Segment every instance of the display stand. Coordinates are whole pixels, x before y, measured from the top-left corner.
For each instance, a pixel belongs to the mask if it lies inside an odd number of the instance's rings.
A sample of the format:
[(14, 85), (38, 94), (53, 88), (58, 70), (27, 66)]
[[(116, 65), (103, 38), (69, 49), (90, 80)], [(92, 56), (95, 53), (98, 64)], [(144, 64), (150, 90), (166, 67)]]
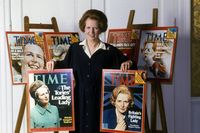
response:
[[(29, 17), (27, 16), (25, 16), (24, 19), (24, 31), (29, 32), (31, 28), (32, 29), (48, 29), (52, 30), (51, 29), (55, 32), (59, 32), (59, 31), (56, 19), (55, 17), (52, 17), (51, 22), (52, 20), (52, 24), (43, 24), (39, 23), (41, 24), (30, 23), (29, 21)], [(19, 112), (16, 125), (15, 129), (15, 133), (20, 133), (20, 130), (21, 126), (24, 113), (26, 104), (26, 83), (24, 86), (24, 89), (22, 98)], [(55, 132), (53, 133), (57, 133), (59, 132)]]
[(43, 24), (39, 23), (41, 24), (31, 23), (29, 22), (29, 18), (30, 17), (26, 16), (24, 18), (24, 31), (28, 31), (27, 32), (31, 30), (29, 29), (51, 29), (55, 32), (59, 32), (59, 31), (56, 19), (57, 18), (53, 17), (51, 19), (52, 24)]
[[(151, 81), (151, 132), (149, 133), (167, 133), (167, 126), (165, 113), (163, 99), (162, 90), (160, 81), (156, 80), (155, 81)], [(157, 121), (157, 100), (158, 102), (160, 114), (160, 117), (162, 129), (161, 131), (156, 129)]]
[[(163, 101), (163, 97), (162, 92), (161, 85), (160, 81), (156, 80), (154, 80), (149, 82), (151, 82), (151, 117), (151, 128), (150, 130), (149, 125), (147, 109), (145, 111), (146, 115), (145, 120), (145, 132), (148, 133), (167, 133), (167, 126), (164, 107)], [(153, 27), (157, 26), (158, 20), (158, 9), (153, 9), (153, 13), (152, 22), (151, 24), (133, 24), (134, 14), (135, 16), (135, 10), (131, 10), (129, 16), (127, 27), (127, 28), (132, 29), (139, 29), (147, 27)], [(158, 102), (159, 110), (162, 128), (162, 130), (157, 130), (157, 126), (156, 128), (157, 122), (157, 100)]]
[(137, 28), (141, 29), (139, 28), (149, 27), (153, 27), (157, 26), (158, 20), (158, 9), (156, 8), (153, 9), (152, 23), (148, 24), (133, 24), (134, 17), (135, 13), (135, 10), (131, 10), (129, 16), (127, 27), (127, 28), (132, 29)]

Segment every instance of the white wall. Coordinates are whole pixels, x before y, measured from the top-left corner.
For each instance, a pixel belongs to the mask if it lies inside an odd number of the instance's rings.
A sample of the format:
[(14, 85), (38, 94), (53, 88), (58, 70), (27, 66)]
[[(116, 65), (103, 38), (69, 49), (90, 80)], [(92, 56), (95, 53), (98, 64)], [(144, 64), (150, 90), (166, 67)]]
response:
[(191, 133), (199, 133), (200, 127), (199, 129), (200, 117), (199, 113), (200, 111), (200, 98), (199, 97), (197, 98), (193, 98), (192, 100), (192, 104), (191, 113), (192, 111), (191, 118), (192, 119), (191, 126), (191, 130), (192, 128)]
[[(23, 19), (25, 15), (29, 16), (30, 22), (41, 23), (51, 23), (51, 17), (56, 17), (60, 31), (80, 31), (78, 27), (78, 21), (85, 10), (92, 8), (100, 9), (105, 12), (109, 21), (109, 28), (125, 28), (127, 25), (129, 11), (133, 9), (136, 10), (134, 21), (134, 23), (152, 23), (152, 8), (158, 8), (159, 10), (158, 26), (173, 26), (176, 19), (176, 23), (179, 28), (179, 36), (176, 53), (173, 83), (171, 84), (163, 84), (162, 87), (167, 123), (169, 133), (191, 133), (190, 106), (190, 44), (189, 40), (190, 38), (190, 0), (123, 0), (0, 0), (0, 74), (1, 72), (0, 81), (0, 133), (10, 133), (14, 132), (15, 127), (22, 96), (23, 86), (12, 86), (11, 81), (5, 36), (5, 31), (11, 30), (12, 31), (23, 31)], [(21, 133), (26, 133), (26, 128), (25, 117), (24, 117), (21, 129)], [(150, 100), (150, 89), (148, 89), (148, 101)], [(102, 39), (106, 40), (106, 34), (102, 34)], [(150, 106), (150, 102), (148, 102), (148, 111)], [(192, 108), (196, 109), (197, 105)], [(159, 123), (158, 126), (160, 128)]]
[(0, 124), (0, 132), (9, 132), (11, 133), (13, 125), (9, 123), (12, 123), (12, 109), (13, 111), (11, 104), (12, 106), (12, 99), (11, 95), (12, 91), (10, 79), (10, 73), (8, 65), (8, 60), (6, 43), (5, 34), (5, 30), (8, 29), (9, 31), (9, 15), (10, 17), (9, 1), (0, 0), (0, 20), (1, 18), (0, 25), (0, 74), (1, 72), (0, 81)]

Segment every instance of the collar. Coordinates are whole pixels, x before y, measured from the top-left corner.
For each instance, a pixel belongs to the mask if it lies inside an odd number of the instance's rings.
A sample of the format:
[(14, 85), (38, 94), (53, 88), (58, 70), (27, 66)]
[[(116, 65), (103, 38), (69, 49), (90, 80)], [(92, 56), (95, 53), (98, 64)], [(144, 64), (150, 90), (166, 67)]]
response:
[(47, 107), (48, 108), (44, 108), (42, 107), (38, 104), (35, 105), (37, 109), (38, 112), (42, 115), (44, 115), (46, 111), (51, 112), (49, 113), (53, 112), (51, 110), (51, 104), (49, 103)]
[[(87, 43), (86, 39), (84, 40), (78, 44), (83, 46), (84, 53), (85, 52), (87, 54), (90, 59), (92, 55), (90, 54), (89, 49), (87, 45)], [(96, 49), (94, 53), (98, 50), (101, 49), (106, 50), (106, 46), (104, 42), (100, 41), (100, 43), (98, 47)]]

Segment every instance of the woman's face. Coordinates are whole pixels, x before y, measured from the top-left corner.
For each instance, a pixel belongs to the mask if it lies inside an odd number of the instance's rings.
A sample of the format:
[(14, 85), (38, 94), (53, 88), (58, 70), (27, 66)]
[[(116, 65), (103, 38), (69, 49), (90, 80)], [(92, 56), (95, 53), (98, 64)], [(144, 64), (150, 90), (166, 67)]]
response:
[(84, 29), (87, 41), (88, 40), (95, 40), (99, 39), (100, 30), (98, 26), (98, 21), (93, 19), (87, 18), (85, 22), (85, 29)]
[(44, 106), (48, 104), (49, 102), (49, 94), (48, 87), (45, 85), (43, 85), (39, 88), (38, 88), (36, 92), (38, 97), (39, 103)]
[(24, 60), (22, 62), (22, 72), (24, 68), (24, 70), (36, 70), (43, 69), (45, 64), (44, 63), (44, 55), (43, 51), (41, 47), (37, 45), (29, 45), (29, 44), (25, 46), (24, 51)]
[(155, 54), (154, 50), (153, 49), (153, 43), (147, 43), (144, 47), (144, 49), (142, 51), (145, 61), (146, 60), (149, 58), (152, 58)]
[(128, 97), (130, 96), (128, 94), (124, 94), (120, 93), (120, 95), (119, 93), (115, 102), (115, 106), (118, 112), (123, 113), (125, 113), (127, 111), (129, 104)]

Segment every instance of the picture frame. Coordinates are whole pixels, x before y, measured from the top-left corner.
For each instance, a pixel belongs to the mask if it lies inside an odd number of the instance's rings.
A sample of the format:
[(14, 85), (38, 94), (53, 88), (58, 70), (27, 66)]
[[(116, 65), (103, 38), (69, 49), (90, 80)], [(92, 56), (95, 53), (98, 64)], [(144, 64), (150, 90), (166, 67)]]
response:
[(46, 48), (45, 46), (47, 53), (48, 57), (47, 55), (48, 60), (50, 60), (52, 59), (56, 61), (62, 61), (66, 55), (69, 47), (72, 44), (76, 43), (80, 41), (79, 33), (77, 32), (44, 32), (44, 41)]
[(199, 82), (200, 78), (200, 72), (198, 68), (199, 68), (200, 64), (199, 60), (200, 56), (199, 54), (200, 46), (199, 47), (200, 40), (200, 36), (199, 32), (200, 26), (199, 27), (200, 14), (199, 16), (200, 12), (199, 8), (200, 1), (196, 0), (191, 0), (191, 96), (194, 97), (199, 97), (200, 95), (200, 86)]
[(120, 28), (122, 29), (109, 29), (108, 32), (107, 43), (108, 43), (114, 46), (120, 50), (121, 50), (123, 54), (127, 56), (127, 57), (135, 62), (137, 62), (138, 56), (138, 51), (137, 53), (139, 46), (140, 31), (138, 30), (129, 29), (125, 28)]
[(173, 69), (175, 61), (175, 55), (177, 40), (178, 33), (178, 29), (179, 28), (171, 26), (173, 27), (153, 27), (141, 29), (140, 46), (137, 66), (139, 70), (146, 70), (147, 72), (147, 79), (152, 80), (158, 80), (162, 82), (170, 82), (172, 81), (173, 73)]
[[(100, 123), (100, 131), (105, 132), (112, 132), (135, 133), (144, 133), (145, 114), (146, 92), (146, 82), (142, 79), (144, 73), (145, 75), (145, 71), (137, 70), (129, 70), (126, 72), (122, 72), (121, 70), (111, 69), (103, 69), (102, 74), (102, 87), (101, 100)], [(119, 128), (120, 124), (122, 124), (123, 122), (123, 128)]]
[(28, 83), (26, 88), (27, 110), (27, 128), (28, 132), (36, 132), (59, 131), (71, 131), (75, 130), (75, 126), (74, 105), (74, 84), (73, 73), (72, 69), (56, 69), (51, 73), (46, 70), (29, 71), (28, 77), (29, 77)]
[(17, 84), (23, 84), (27, 83), (27, 78), (28, 70), (40, 70), (45, 69), (46, 55), (44, 48), (45, 48), (44, 43), (37, 40), (38, 37), (39, 39), (39, 33), (37, 36), (35, 32), (19, 32), (15, 31), (17, 32), (6, 32), (6, 36), (7, 42), (8, 53), (10, 65), (11, 75), (12, 79), (12, 83), (16, 85)]

